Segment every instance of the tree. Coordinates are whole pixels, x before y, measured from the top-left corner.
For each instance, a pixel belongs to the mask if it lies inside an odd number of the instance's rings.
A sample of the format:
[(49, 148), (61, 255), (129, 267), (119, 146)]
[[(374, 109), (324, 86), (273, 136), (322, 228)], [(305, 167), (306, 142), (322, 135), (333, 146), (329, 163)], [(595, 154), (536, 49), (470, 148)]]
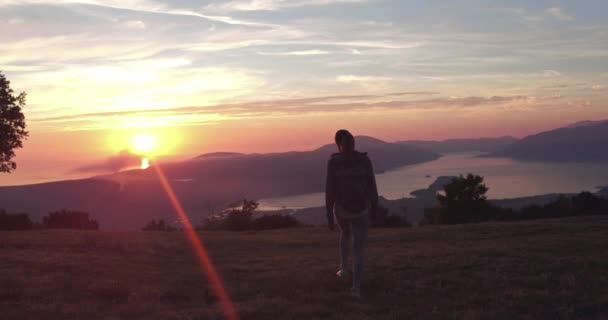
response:
[(223, 220), (222, 225), (222, 229), (234, 231), (239, 231), (248, 230), (252, 228), (252, 219), (253, 213), (257, 208), (259, 204), (257, 202), (244, 199), (241, 209), (233, 209), (229, 211)]
[(34, 223), (30, 219), (28, 215), (24, 213), (16, 214), (9, 214), (4, 210), (0, 208), (0, 230), (25, 230), (32, 229)]
[(411, 227), (408, 221), (402, 217), (407, 214), (407, 208), (402, 208), (403, 215), (396, 213), (390, 213), (388, 208), (381, 205), (379, 205), (376, 211), (375, 217), (371, 222), (371, 226), (377, 228), (388, 228), (407, 227)]
[(490, 207), (485, 195), (488, 189), (483, 182), (483, 177), (478, 175), (468, 174), (465, 178), (461, 175), (444, 186), (443, 194), (439, 193), (437, 198), (441, 208), (441, 217), (442, 223), (451, 224), (458, 223), (477, 222), (486, 220), (489, 218), (488, 214)]
[(20, 93), (19, 95), (15, 96), (13, 91), (10, 87), (10, 83), (0, 71), (0, 172), (10, 172), (16, 169), (16, 163), (12, 160), (15, 155), (15, 149), (23, 147), (22, 142), (28, 135), (26, 128), (25, 118), (21, 110), (25, 106), (26, 96), (25, 92)]
[(253, 215), (254, 211), (258, 208), (259, 204), (255, 201), (244, 199), (241, 208), (232, 208), (226, 211), (208, 216), (203, 226), (203, 229), (212, 230), (226, 230), (237, 231), (250, 230), (252, 227)]
[(43, 218), (43, 226), (48, 229), (69, 229), (92, 230), (99, 230), (99, 224), (97, 220), (93, 220), (89, 217), (89, 213), (80, 211), (72, 211), (65, 209), (59, 211), (51, 212)]
[(175, 231), (178, 229), (168, 224), (162, 219), (158, 220), (160, 221), (153, 220), (147, 223), (142, 229), (142, 231)]
[(572, 198), (573, 214), (576, 215), (592, 214), (596, 212), (601, 212), (601, 209), (605, 209), (604, 204), (605, 201), (601, 198), (587, 191), (585, 191), (580, 193)]

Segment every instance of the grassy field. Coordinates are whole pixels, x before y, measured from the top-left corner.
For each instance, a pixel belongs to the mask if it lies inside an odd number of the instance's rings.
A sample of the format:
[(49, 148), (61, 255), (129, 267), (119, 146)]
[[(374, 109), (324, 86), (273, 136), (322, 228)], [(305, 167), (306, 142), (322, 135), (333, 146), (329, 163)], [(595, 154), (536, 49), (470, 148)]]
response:
[[(361, 301), (351, 299), (347, 284), (334, 278), (337, 268), (337, 233), (320, 228), (241, 233), (213, 232), (200, 234), (228, 289), (242, 319), (582, 319), (608, 319), (608, 217), (583, 217), (515, 223), (492, 223), (463, 226), (373, 230), (370, 234), (367, 265)], [(45, 231), (41, 232), (0, 232), (0, 319), (223, 319), (218, 305), (192, 255), (189, 245), (182, 233), (132, 233)]]

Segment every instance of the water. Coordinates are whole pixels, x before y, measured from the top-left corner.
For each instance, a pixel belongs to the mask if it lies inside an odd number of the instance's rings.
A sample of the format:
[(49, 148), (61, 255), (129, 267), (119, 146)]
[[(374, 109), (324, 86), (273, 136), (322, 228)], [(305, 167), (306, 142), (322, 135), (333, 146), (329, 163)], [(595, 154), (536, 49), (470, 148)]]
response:
[[(582, 191), (596, 191), (597, 187), (608, 185), (608, 165), (581, 163), (528, 162), (504, 158), (475, 158), (480, 153), (450, 153), (437, 160), (416, 165), (405, 166), (376, 176), (379, 192), (383, 196), (388, 199), (395, 199), (407, 197), (411, 191), (427, 188), (438, 176), (448, 176), (471, 173), (483, 176), (489, 189), (487, 196), (492, 199), (512, 198), (553, 193), (576, 193)], [(324, 206), (324, 193), (309, 194), (285, 197), (262, 199), (259, 204), (261, 209), (270, 210), (284, 208), (300, 208)]]

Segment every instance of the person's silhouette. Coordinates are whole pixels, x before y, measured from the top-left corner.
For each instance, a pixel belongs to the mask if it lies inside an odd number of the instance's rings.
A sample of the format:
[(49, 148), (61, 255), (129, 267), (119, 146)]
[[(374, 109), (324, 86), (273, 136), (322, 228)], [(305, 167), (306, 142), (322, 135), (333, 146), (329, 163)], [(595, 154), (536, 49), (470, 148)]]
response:
[(351, 133), (346, 130), (338, 130), (335, 136), (335, 141), (340, 153), (334, 153), (328, 161), (326, 187), (326, 205), (328, 226), (332, 231), (335, 227), (334, 216), (336, 217), (341, 230), (340, 237), (340, 268), (336, 275), (341, 278), (345, 278), (350, 271), (348, 261), (352, 243), (353, 265), (352, 271), (353, 281), (351, 292), (354, 297), (360, 297), (360, 290), (364, 259), (364, 254), (370, 215), (373, 218), (377, 209), (378, 201), (378, 195), (372, 163), (366, 153), (362, 153), (355, 150), (355, 140)]

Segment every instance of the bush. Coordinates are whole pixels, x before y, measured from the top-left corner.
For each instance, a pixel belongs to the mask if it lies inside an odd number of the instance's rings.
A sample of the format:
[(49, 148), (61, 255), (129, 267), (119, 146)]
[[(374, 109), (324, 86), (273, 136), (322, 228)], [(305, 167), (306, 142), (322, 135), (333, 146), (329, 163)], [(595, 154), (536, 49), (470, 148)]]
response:
[(33, 224), (28, 215), (24, 213), (14, 214), (9, 214), (4, 210), (0, 208), (0, 230), (28, 230), (33, 228)]
[(254, 201), (250, 201), (245, 199), (240, 208), (233, 208), (218, 214), (211, 215), (207, 217), (201, 229), (206, 230), (222, 230), (235, 231), (258, 230), (286, 228), (299, 227), (303, 225), (294, 217), (289, 215), (264, 215), (258, 218), (253, 219), (253, 213), (258, 207), (258, 203)]
[(433, 208), (425, 208), (424, 210), (424, 214), (422, 219), (419, 223), (419, 226), (431, 225), (442, 224), (441, 208), (435, 207)]
[[(375, 217), (372, 221), (371, 226), (377, 228), (388, 228), (407, 227), (411, 227), (411, 224), (399, 214), (390, 214), (388, 209), (382, 206), (378, 206)], [(406, 212), (406, 208), (404, 208), (403, 211)]]
[(540, 205), (533, 205), (522, 208), (518, 216), (519, 219), (531, 219), (550, 218), (570, 216), (597, 214), (608, 214), (608, 201), (601, 198), (589, 192), (585, 191), (578, 194), (570, 198), (564, 195), (560, 195), (557, 199), (542, 206)]
[(203, 225), (202, 229), (211, 230), (223, 230), (238, 231), (251, 230), (253, 218), (252, 220), (253, 213), (259, 205), (257, 202), (244, 199), (241, 208), (233, 208), (223, 212), (207, 217)]
[(599, 213), (608, 209), (608, 201), (605, 200), (589, 192), (585, 191), (580, 193), (572, 198), (572, 210), (574, 215), (581, 215)]
[(465, 177), (461, 175), (444, 186), (443, 193), (436, 195), (441, 209), (441, 222), (447, 224), (454, 224), (487, 221), (490, 217), (491, 207), (487, 201), (485, 195), (488, 189), (483, 182), (484, 178), (477, 175), (469, 174)]
[(178, 229), (174, 227), (165, 223), (166, 222), (162, 219), (158, 220), (160, 221), (153, 220), (147, 223), (142, 229), (142, 231), (166, 231), (164, 232), (171, 231), (175, 231)]
[(91, 230), (99, 230), (99, 223), (95, 220), (90, 219), (89, 214), (90, 213), (78, 211), (70, 211), (66, 209), (58, 211), (49, 213), (46, 217), (43, 218), (43, 224), (44, 228), (53, 229), (68, 229)]
[(232, 231), (242, 231), (251, 229), (252, 225), (252, 216), (253, 212), (246, 211), (240, 210), (233, 210), (228, 212), (224, 218), (221, 224), (221, 229)]

